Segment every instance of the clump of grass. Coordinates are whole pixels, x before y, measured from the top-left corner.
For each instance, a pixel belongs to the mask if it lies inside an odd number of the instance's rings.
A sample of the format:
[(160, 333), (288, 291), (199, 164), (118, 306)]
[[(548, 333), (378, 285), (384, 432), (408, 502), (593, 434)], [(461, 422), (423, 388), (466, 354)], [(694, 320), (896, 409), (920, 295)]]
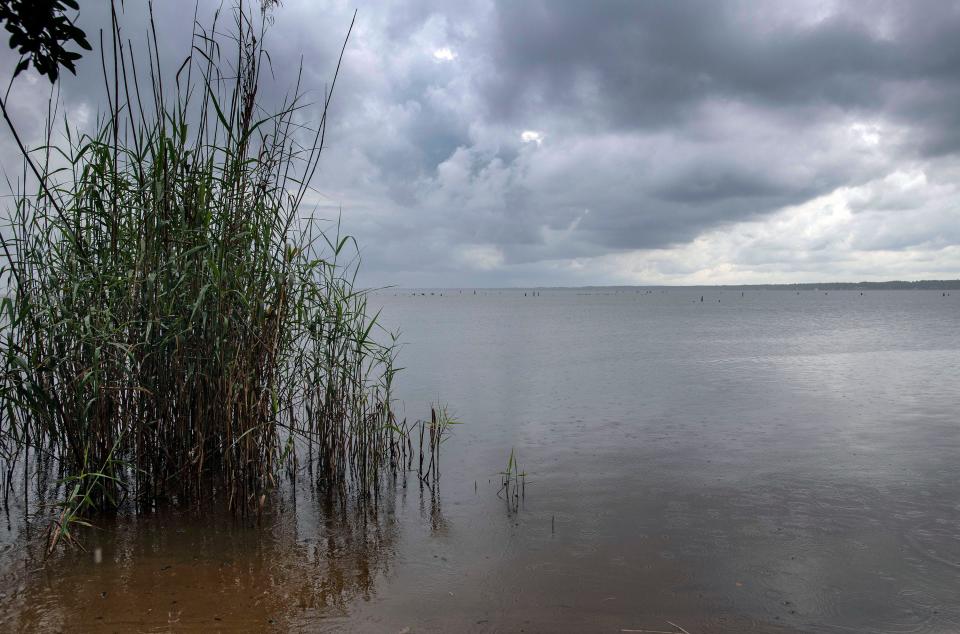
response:
[[(240, 5), (233, 11), (232, 38), (225, 38), (217, 17), (209, 28), (196, 27), (192, 51), (172, 78), (160, 70), (155, 30), (146, 56), (139, 59), (114, 18), (112, 43), (103, 54), (106, 111), (92, 133), (81, 133), (64, 121), (64, 142), (50, 142), (27, 159), (38, 175), (36, 190), (18, 195), (3, 233), (2, 277), (7, 291), (0, 304), (0, 395), (3, 399), (0, 445), (7, 465), (33, 452), (56, 457), (66, 494), (54, 534), (67, 536), (66, 527), (87, 512), (115, 509), (128, 499), (144, 510), (164, 502), (187, 504), (220, 497), (234, 510), (261, 509), (281, 463), (298, 462), (304, 452), (319, 483), (373, 497), (380, 476), (403, 466), (410, 446), (390, 407), (396, 348), (391, 338), (382, 344), (364, 292), (356, 287), (356, 244), (335, 226), (306, 216), (303, 204), (323, 148), (335, 72), (314, 128), (305, 119), (309, 107), (298, 85), (272, 112), (261, 101), (261, 77), (270, 62), (263, 45), (265, 16)], [(436, 421), (428, 428), (438, 451), (444, 427)], [(48, 140), (53, 138), (55, 108), (48, 120)]]

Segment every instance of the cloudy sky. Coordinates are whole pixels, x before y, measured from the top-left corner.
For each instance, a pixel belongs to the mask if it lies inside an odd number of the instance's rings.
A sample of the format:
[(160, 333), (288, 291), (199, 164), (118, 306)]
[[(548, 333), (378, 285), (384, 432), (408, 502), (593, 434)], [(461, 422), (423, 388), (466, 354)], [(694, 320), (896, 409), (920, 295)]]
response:
[[(743, 283), (941, 278), (960, 278), (960, 3), (943, 0), (900, 2), (747, 2), (375, 1), (359, 3), (284, 0), (268, 38), (279, 83), (291, 80), (302, 56), (307, 89), (322, 96), (354, 8), (360, 9), (334, 97), (329, 147), (316, 179), (313, 203), (327, 216), (342, 208), (343, 224), (363, 246), (364, 283), (409, 286), (465, 286)], [(172, 74), (186, 52), (194, 2), (165, 0), (156, 9), (166, 63)], [(61, 89), (70, 116), (89, 118), (97, 106), (87, 71), (99, 78), (91, 57)], [(99, 29), (99, 0), (87, 0), (81, 22), (89, 34)], [(24, 126), (38, 109), (26, 96), (15, 113)], [(138, 29), (142, 14), (127, 0), (127, 29)]]

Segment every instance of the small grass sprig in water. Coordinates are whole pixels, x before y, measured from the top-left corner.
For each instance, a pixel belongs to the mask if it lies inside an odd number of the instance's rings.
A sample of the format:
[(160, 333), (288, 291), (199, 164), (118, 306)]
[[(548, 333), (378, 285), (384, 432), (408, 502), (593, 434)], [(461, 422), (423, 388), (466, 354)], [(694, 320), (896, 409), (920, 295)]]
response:
[(503, 497), (506, 500), (508, 512), (515, 513), (519, 511), (520, 503), (525, 496), (525, 482), (527, 473), (521, 469), (517, 461), (515, 450), (511, 449), (507, 465), (506, 470), (500, 473), (501, 479), (501, 486), (496, 495)]
[(74, 526), (92, 526), (89, 522), (82, 518), (81, 514), (94, 505), (94, 497), (99, 494), (115, 506), (120, 502), (113, 498), (112, 493), (115, 488), (123, 488), (123, 483), (107, 472), (119, 472), (123, 470), (122, 466), (114, 464), (115, 460), (112, 453), (107, 456), (106, 465), (107, 469), (95, 470), (86, 465), (79, 472), (66, 476), (57, 484), (63, 486), (66, 492), (65, 498), (56, 504), (61, 511), (49, 526), (48, 544), (47, 551), (52, 551), (61, 539), (81, 548), (80, 542), (74, 538), (72, 530)]

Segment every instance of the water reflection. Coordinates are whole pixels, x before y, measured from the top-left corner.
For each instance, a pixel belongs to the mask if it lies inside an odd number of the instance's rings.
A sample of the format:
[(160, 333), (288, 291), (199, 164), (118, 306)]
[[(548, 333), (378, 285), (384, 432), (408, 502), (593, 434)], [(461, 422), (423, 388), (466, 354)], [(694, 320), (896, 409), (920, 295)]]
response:
[(441, 497), (439, 493), (439, 489), (437, 485), (426, 487), (425, 488), (421, 482), (419, 504), (420, 516), (430, 527), (431, 535), (436, 536), (445, 536), (449, 531), (449, 527), (446, 519), (443, 515)]
[(16, 555), (8, 543), (4, 583), (9, 590), (0, 607), (0, 627), (7, 631), (37, 630), (90, 631), (193, 629), (255, 630), (286, 629), (310, 622), (313, 629), (328, 623), (332, 626), (347, 615), (350, 603), (374, 597), (378, 580), (389, 570), (401, 535), (395, 512), (405, 498), (385, 494), (376, 508), (361, 508), (349, 501), (318, 497), (311, 491), (301, 491), (259, 524), (254, 520), (243, 521), (214, 511), (157, 513), (147, 516), (118, 518), (85, 535), (86, 552), (60, 552), (43, 561), (41, 540), (20, 536)]

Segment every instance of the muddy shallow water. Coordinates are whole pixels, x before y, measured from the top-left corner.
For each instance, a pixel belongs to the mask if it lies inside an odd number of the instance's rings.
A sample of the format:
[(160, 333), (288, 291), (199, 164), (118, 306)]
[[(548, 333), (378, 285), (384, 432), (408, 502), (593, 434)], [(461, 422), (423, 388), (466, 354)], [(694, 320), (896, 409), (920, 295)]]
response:
[[(543, 291), (536, 297), (515, 291), (382, 292), (378, 296), (386, 322), (403, 330), (399, 395), (408, 417), (422, 416), (439, 397), (464, 421), (444, 448), (440, 486), (434, 491), (398, 481), (375, 513), (357, 514), (349, 503), (333, 503), (312, 491), (306, 477), (277, 496), (262, 523), (237, 521), (213, 509), (117, 519), (84, 536), (87, 551), (41, 557), (42, 525), (25, 527), (17, 501), (0, 531), (0, 628), (12, 630), (117, 631), (598, 631), (646, 630), (704, 632), (960, 632), (960, 291), (945, 297), (938, 291), (805, 292), (660, 289), (612, 291)], [(513, 448), (528, 477), (517, 513), (498, 495), (499, 477)]]

